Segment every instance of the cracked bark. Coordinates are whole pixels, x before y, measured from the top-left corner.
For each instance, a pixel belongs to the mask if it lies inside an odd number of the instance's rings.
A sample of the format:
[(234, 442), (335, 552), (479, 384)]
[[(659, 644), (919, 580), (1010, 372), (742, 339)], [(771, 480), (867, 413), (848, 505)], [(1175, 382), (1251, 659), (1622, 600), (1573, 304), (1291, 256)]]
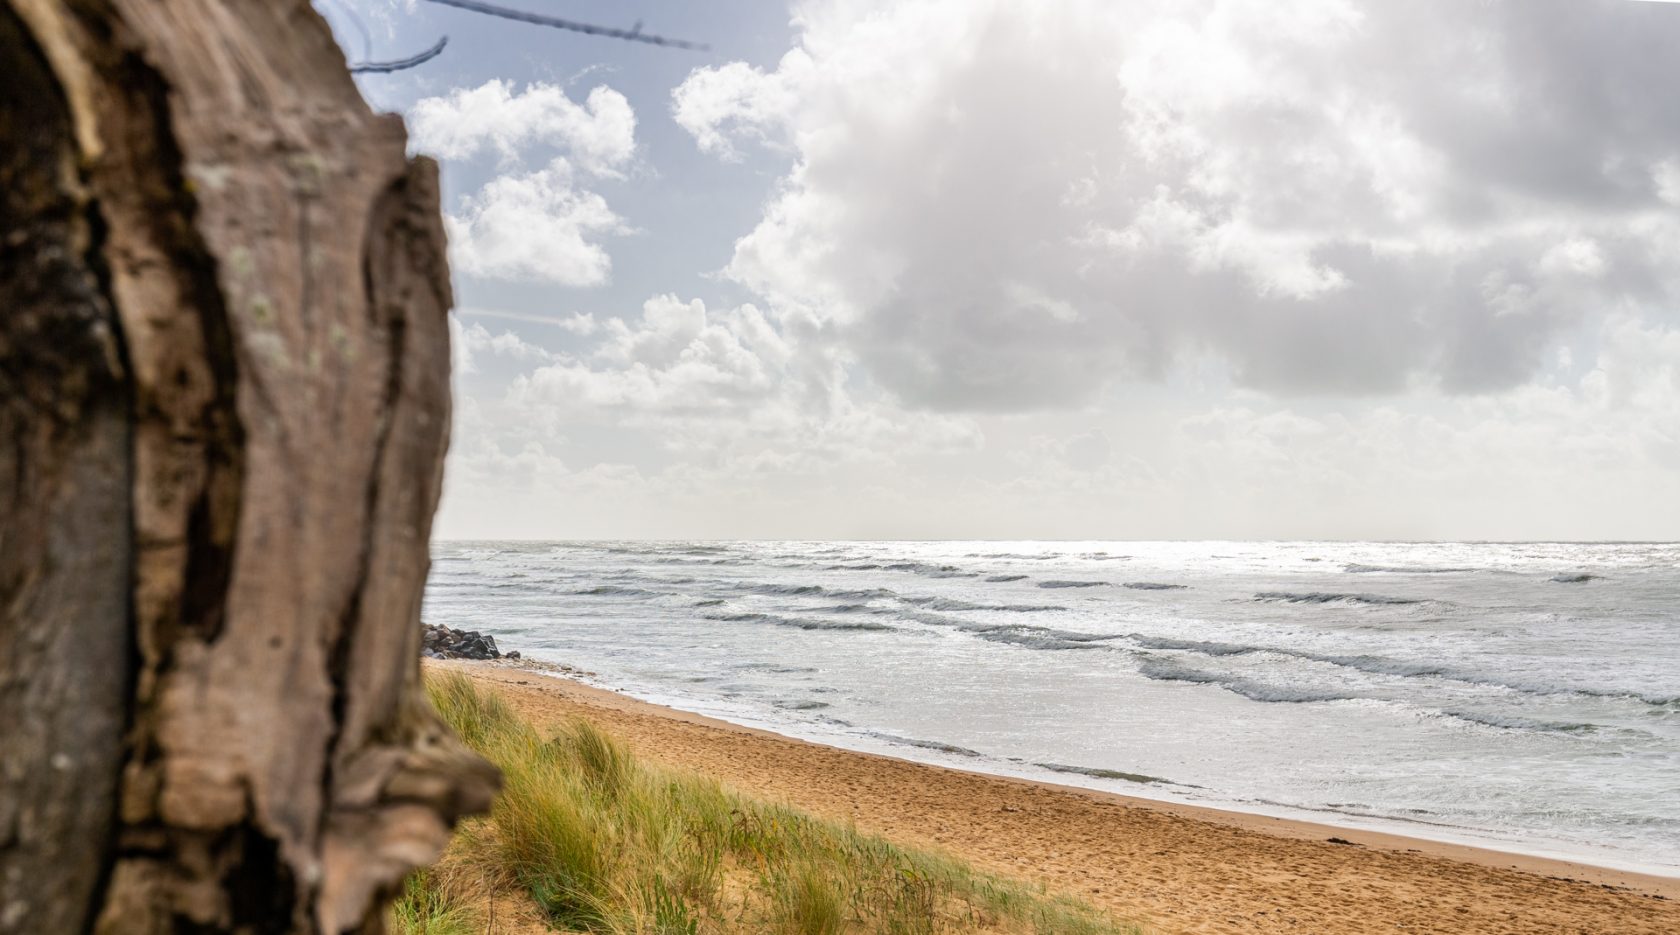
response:
[(401, 120), (367, 111), (324, 24), (304, 0), (0, 0), (0, 239), (0, 767), (0, 932), (376, 932), (383, 898), (408, 869), (436, 857), (457, 817), (487, 807), (496, 775), (444, 731), (418, 691), (418, 612), (448, 424), (447, 279), (434, 164), (407, 158)]

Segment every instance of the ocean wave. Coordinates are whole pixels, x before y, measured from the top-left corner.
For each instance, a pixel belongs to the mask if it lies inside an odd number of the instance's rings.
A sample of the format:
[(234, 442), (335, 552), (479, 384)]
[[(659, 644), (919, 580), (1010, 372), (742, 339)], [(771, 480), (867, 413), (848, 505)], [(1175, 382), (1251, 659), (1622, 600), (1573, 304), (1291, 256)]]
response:
[(1305, 592), (1266, 591), (1256, 593), (1253, 599), (1257, 601), (1319, 604), (1334, 603), (1355, 603), (1373, 605), (1411, 605), (1425, 603), (1425, 599), (1396, 597), (1362, 593), (1340, 592)]
[(922, 610), (906, 609), (898, 612), (897, 616), (902, 619), (928, 625), (948, 628), (971, 632), (976, 628), (985, 626), (964, 619)]
[(1356, 696), (1326, 690), (1273, 685), (1244, 677), (1228, 676), (1182, 666), (1175, 663), (1154, 659), (1145, 659), (1140, 664), (1138, 672), (1150, 680), (1212, 685), (1258, 702), (1294, 704), (1353, 700)]
[(1124, 638), (1146, 649), (1188, 651), (1210, 656), (1231, 656), (1270, 651), (1266, 648), (1242, 644), (1146, 636), (1142, 634), (1126, 634)]
[(829, 703), (812, 700), (781, 700), (772, 702), (773, 707), (784, 710), (800, 711), (817, 710), (825, 709), (830, 707)]
[(1057, 589), (1102, 587), (1109, 586), (1110, 582), (1104, 581), (1074, 580), (1046, 580), (1038, 582), (1036, 586), (1040, 588)]
[(892, 626), (872, 621), (833, 621), (800, 617), (785, 617), (773, 614), (753, 612), (718, 615), (707, 615), (707, 619), (717, 620), (723, 622), (745, 622), (764, 623), (806, 630), (862, 631), (878, 632), (894, 630)]
[(773, 584), (762, 583), (746, 586), (743, 590), (751, 593), (769, 596), (782, 596), (797, 597), (820, 596), (843, 601), (863, 601), (875, 599), (897, 597), (896, 592), (886, 589), (837, 590), (814, 584), (806, 585)]
[(1072, 650), (1100, 648), (1100, 642), (1114, 638), (1042, 627), (1015, 625), (973, 625), (962, 628), (984, 640), (1021, 646), (1032, 649), (1049, 650)]
[(971, 749), (943, 742), (908, 738), (882, 732), (868, 732), (868, 736), (896, 744), (968, 757), (982, 757), (981, 753)]
[(1438, 713), (1444, 716), (1488, 727), (1509, 730), (1580, 733), (1599, 730), (1599, 725), (1581, 722), (1563, 722), (1539, 720), (1519, 716), (1491, 714), (1460, 709), (1442, 709)]
[(860, 614), (884, 615), (892, 613), (890, 609), (874, 607), (866, 603), (847, 603), (810, 609), (809, 613)]
[(778, 621), (778, 625), (791, 626), (799, 629), (812, 630), (885, 632), (896, 629), (889, 625), (871, 621), (828, 621), (809, 618), (789, 618), (784, 621)]
[(900, 597), (899, 600), (907, 604), (946, 612), (989, 611), (1020, 613), (1036, 613), (1066, 611), (1067, 607), (1059, 605), (1017, 604), (984, 604), (943, 597)]
[(1123, 582), (1122, 587), (1135, 590), (1157, 591), (1176, 590), (1184, 590), (1189, 589), (1187, 585), (1169, 583), (1143, 582)]
[(1583, 583), (1587, 581), (1598, 579), (1600, 576), (1588, 573), (1560, 573), (1552, 576), (1549, 580), (1553, 582), (1562, 583)]
[(1483, 570), (1472, 567), (1434, 566), (1391, 566), (1350, 563), (1343, 566), (1343, 572), (1356, 574), (1369, 573), (1415, 574), (1433, 574), (1470, 573)]
[(820, 566), (822, 570), (833, 571), (867, 571), (880, 570), (911, 573), (933, 578), (973, 578), (982, 576), (980, 572), (965, 570), (955, 565), (936, 565), (919, 562), (893, 562), (889, 563), (869, 562), (859, 563), (837, 563)]
[(1024, 574), (1001, 574), (987, 577), (984, 580), (989, 583), (1004, 583), (1024, 580), (1029, 577)]
[(1175, 784), (1168, 780), (1158, 777), (1103, 768), (1087, 767), (1042, 762), (1033, 764), (1053, 772), (1080, 775), (1095, 778), (1123, 781), (1142, 784)]
[(934, 565), (918, 562), (896, 562), (881, 566), (883, 570), (909, 572), (937, 578), (954, 577), (978, 577), (980, 573), (967, 571), (952, 565)]
[(573, 594), (583, 596), (653, 597), (658, 596), (657, 592), (639, 588), (611, 585), (602, 585), (596, 587), (573, 591)]
[(1121, 637), (1143, 649), (1186, 652), (1212, 657), (1223, 657), (1254, 654), (1267, 654), (1354, 670), (1369, 674), (1409, 678), (1433, 678), (1539, 696), (1579, 696), (1628, 701), (1660, 708), (1680, 708), (1680, 695), (1652, 695), (1629, 690), (1604, 689), (1576, 686), (1538, 684), (1502, 678), (1440, 663), (1404, 660), (1366, 654), (1349, 655), (1316, 653), (1273, 646), (1184, 639), (1129, 633)]
[(694, 606), (698, 607), (715, 606), (720, 606), (727, 602), (721, 598), (710, 598), (697, 601)]
[(1002, 624), (984, 623), (927, 611), (904, 611), (903, 618), (928, 625), (952, 629), (971, 634), (985, 640), (1021, 646), (1032, 649), (1057, 650), (1099, 648), (1100, 643), (1117, 638), (1109, 635), (1100, 635), (1025, 624)]

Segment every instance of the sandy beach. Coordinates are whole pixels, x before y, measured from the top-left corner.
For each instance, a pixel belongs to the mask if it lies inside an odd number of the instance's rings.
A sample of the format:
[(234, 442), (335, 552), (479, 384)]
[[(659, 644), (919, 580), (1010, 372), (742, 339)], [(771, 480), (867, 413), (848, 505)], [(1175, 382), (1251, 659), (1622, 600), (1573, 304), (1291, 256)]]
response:
[(943, 849), (981, 866), (1076, 894), (1160, 933), (1381, 932), (1492, 933), (1680, 933), (1680, 881), (1540, 858), (974, 773), (823, 746), (655, 705), (547, 673), (500, 664), (426, 661), (428, 667), (456, 669), (501, 692), (520, 712), (540, 725), (580, 716), (611, 732), (648, 760), (711, 775), (745, 792), (774, 799), (899, 840)]

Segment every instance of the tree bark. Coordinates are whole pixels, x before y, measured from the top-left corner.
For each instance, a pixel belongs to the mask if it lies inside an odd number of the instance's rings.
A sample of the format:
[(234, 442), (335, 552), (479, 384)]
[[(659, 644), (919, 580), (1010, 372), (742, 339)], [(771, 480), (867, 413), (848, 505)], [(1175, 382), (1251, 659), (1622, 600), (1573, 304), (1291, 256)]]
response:
[(401, 119), (367, 110), (325, 25), (304, 0), (0, 0), (0, 733), (0, 932), (377, 932), (384, 898), (409, 869), (435, 858), (457, 817), (487, 808), (497, 776), (442, 729), (418, 688), (418, 616), (448, 428), (448, 283), (434, 163), (406, 157)]

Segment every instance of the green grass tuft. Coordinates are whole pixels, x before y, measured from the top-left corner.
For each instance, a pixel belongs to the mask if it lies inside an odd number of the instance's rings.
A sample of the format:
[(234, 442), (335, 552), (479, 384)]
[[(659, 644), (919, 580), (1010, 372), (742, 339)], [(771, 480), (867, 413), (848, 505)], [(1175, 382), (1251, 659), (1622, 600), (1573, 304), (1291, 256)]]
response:
[(549, 923), (562, 930), (625, 935), (718, 935), (771, 932), (787, 935), (925, 935), (980, 931), (1026, 935), (1118, 935), (1137, 931), (1076, 900), (1046, 894), (1042, 888), (982, 873), (948, 856), (896, 846), (884, 839), (728, 790), (712, 779), (641, 764), (617, 741), (586, 722), (574, 722), (547, 739), (496, 696), (457, 672), (428, 675), (427, 687), (437, 710), (466, 742), (504, 770), (505, 786), (490, 818), (463, 825), (441, 870), (412, 877), (393, 913), (394, 929), (405, 935), (454, 935), (484, 924), (480, 918), (453, 929), (463, 887), (437, 878), (453, 866), (455, 882), (470, 874), (481, 889), (523, 892)]
[(476, 935), (483, 931), (484, 921), (473, 905), (451, 888), (440, 884), (429, 871), (421, 870), (406, 879), (402, 890), (391, 909), (392, 928), (403, 935)]

